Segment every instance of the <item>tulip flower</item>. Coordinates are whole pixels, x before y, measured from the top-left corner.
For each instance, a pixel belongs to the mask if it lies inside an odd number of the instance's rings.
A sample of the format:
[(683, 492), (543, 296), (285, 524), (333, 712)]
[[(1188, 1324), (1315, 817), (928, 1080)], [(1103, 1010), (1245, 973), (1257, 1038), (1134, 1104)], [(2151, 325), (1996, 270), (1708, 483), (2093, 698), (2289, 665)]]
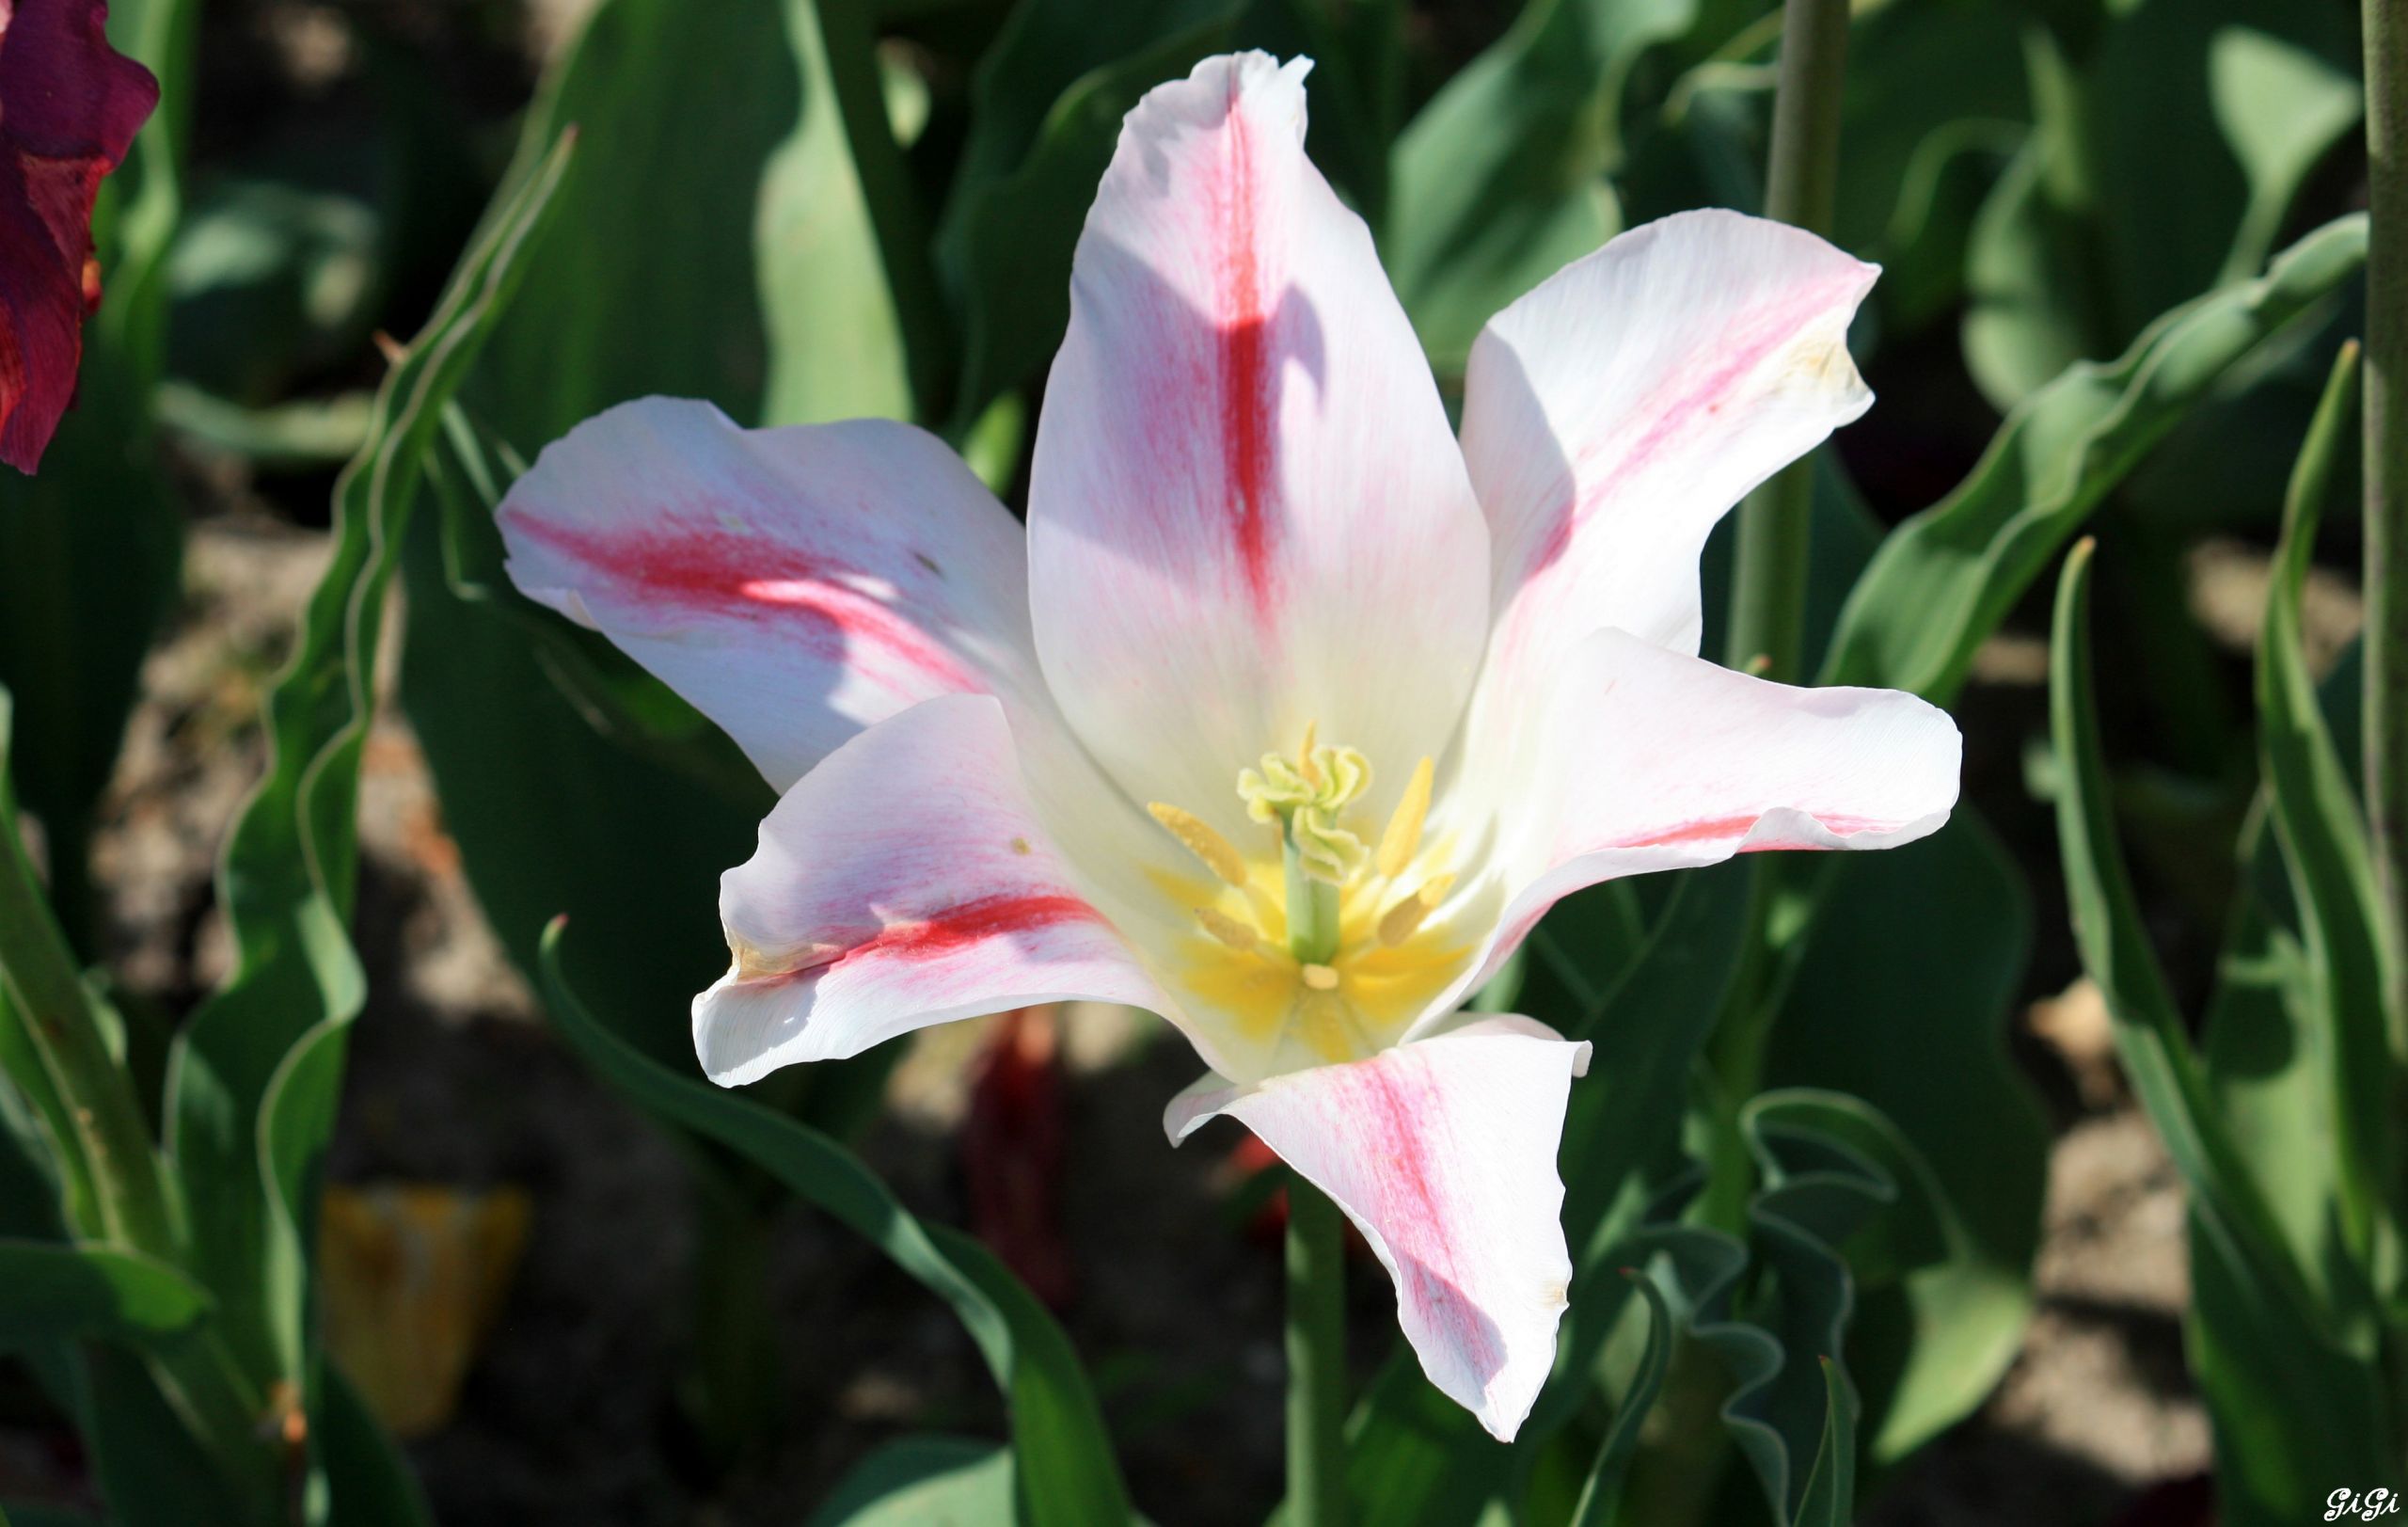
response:
[(143, 66), (112, 51), (106, 40), (103, 0), (0, 0), (0, 460), (31, 473), (71, 398), (80, 358), (82, 321), (101, 298), (90, 226), (100, 178), (120, 163), (158, 99), (157, 83)]
[(1496, 315), (1471, 353), (1459, 436), (1366, 231), (1304, 154), (1306, 69), (1256, 55), (1210, 58), (1131, 112), (1076, 250), (1070, 322), (1042, 403), (1025, 532), (946, 448), (916, 428), (876, 421), (744, 431), (705, 404), (647, 399), (599, 415), (547, 449), (500, 509), (514, 580), (532, 596), (601, 630), (730, 732), (783, 795), (721, 897), (732, 966), (692, 1009), (701, 1066), (728, 1086), (976, 1013), (1074, 998), (1139, 1006), (1178, 1026), (1210, 1071), (1168, 1106), (1174, 1142), (1220, 1114), (1238, 1119), (1346, 1213), (1394, 1280), (1401, 1324), (1434, 1384), (1510, 1440), (1548, 1373), (1570, 1274), (1556, 1160), (1569, 1088), (1589, 1052), (1528, 1018), (1457, 1013), (1560, 897), (1600, 881), (1770, 849), (1880, 849), (1934, 832), (1956, 800), (1960, 739), (1941, 710), (1893, 691), (1787, 688), (1702, 661), (1699, 553), (1711, 527), (1743, 494), (1869, 406), (1844, 335), (1877, 271), (1805, 232), (1720, 210), (1684, 214), (1623, 234)]

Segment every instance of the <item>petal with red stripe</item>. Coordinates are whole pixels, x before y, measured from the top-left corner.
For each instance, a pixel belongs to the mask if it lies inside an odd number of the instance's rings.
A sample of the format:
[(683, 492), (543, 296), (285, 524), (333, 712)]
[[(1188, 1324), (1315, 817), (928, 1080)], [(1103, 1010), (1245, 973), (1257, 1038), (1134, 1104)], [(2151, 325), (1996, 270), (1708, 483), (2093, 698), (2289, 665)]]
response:
[(1269, 749), (1292, 749), (1307, 725), (1373, 758), (1391, 800), (1419, 756), (1438, 753), (1457, 721), (1486, 632), (1487, 536), (1433, 378), (1360, 219), (1341, 204), (1305, 152), (1304, 66), (1254, 54), (1205, 59), (1187, 79), (1154, 88), (1129, 117), (1089, 216), (1073, 264), (1071, 322), (1048, 383), (1034, 462), (1029, 519), (1038, 650), (1063, 709), (1095, 756), (1137, 801), (1172, 801), (1232, 835), (1244, 830), (1234, 776)]
[(861, 733), (788, 790), (763, 824), (755, 855), (722, 878), (721, 916), (734, 959), (730, 971), (694, 1002), (693, 1037), (705, 1073), (726, 1086), (748, 1082), (789, 1063), (849, 1057), (885, 1040), (938, 1023), (1038, 1003), (1089, 998), (1172, 1011), (1038, 818), (1002, 705), (990, 696), (955, 695), (931, 699)]
[(1545, 723), (1536, 740), (1512, 755), (1486, 754), (1486, 772), (1465, 777), (1466, 810), (1498, 823), (1496, 868), (1507, 904), (1472, 982), (1495, 970), (1557, 899), (1585, 886), (1626, 875), (1719, 863), (1737, 853), (1773, 850), (1883, 849), (1920, 839), (1944, 825), (1958, 793), (1962, 738), (1947, 713), (1903, 691), (1846, 687), (1790, 687), (1748, 676), (1608, 629), (1580, 643), (1540, 697)]
[(1703, 625), (1698, 560), (1712, 527), (1748, 491), (1864, 411), (1872, 400), (1846, 350), (1846, 327), (1878, 271), (1800, 230), (1723, 210), (1681, 213), (1624, 233), (1497, 314), (1476, 342), (1467, 370), (1462, 445), (1494, 537), (1497, 627), (1482, 681), (1482, 726), (1512, 725), (1531, 687), (1588, 632), (1609, 626), (1682, 652), (1697, 652)]
[(1362, 1234), (1395, 1283), (1400, 1324), (1434, 1386), (1467, 1408), (1499, 1440), (1512, 1440), (1552, 1367), (1556, 1335), (1573, 1270), (1560, 1219), (1563, 1192), (1556, 1163), (1571, 1080), (1586, 1070), (1590, 1049), (1523, 1017), (1484, 1016), (1361, 1060), (1291, 1073), (1241, 1088), (1209, 1075), (1172, 1102), (1164, 1121), (1175, 1144), (1221, 1114), (1238, 1119), (1302, 1176), (1335, 1201)]
[(939, 439), (911, 426), (879, 420), (744, 431), (707, 403), (651, 397), (608, 409), (545, 450), (499, 510), (513, 578), (527, 594), (600, 630), (730, 733), (780, 790), (862, 728), (936, 694), (1003, 694), (1031, 724), (1050, 714), (1028, 636), (1024, 536), (1009, 514)]

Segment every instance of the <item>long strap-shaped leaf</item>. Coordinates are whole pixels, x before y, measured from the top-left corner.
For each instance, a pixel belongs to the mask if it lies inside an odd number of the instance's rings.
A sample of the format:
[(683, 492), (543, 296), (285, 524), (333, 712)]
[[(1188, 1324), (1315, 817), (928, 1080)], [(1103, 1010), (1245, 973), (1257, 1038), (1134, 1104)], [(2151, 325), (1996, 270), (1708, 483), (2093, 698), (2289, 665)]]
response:
[(1008, 1398), (1014, 1439), (1020, 1517), (1030, 1523), (1108, 1527), (1130, 1520), (1130, 1509), (1098, 1408), (1069, 1341), (1035, 1297), (977, 1241), (952, 1229), (919, 1221), (860, 1159), (821, 1133), (737, 1094), (670, 1071), (620, 1040), (591, 1015), (562, 977), (559, 955), (563, 921), (553, 922), (541, 949), (547, 1009), (573, 1046), (599, 1074), (657, 1117), (713, 1139), (763, 1167), (793, 1191), (869, 1240), (904, 1270), (947, 1301), (963, 1323)]
[[(372, 659), (401, 535), (441, 410), (523, 271), (518, 259), (569, 163), (566, 135), (467, 254), (425, 329), (395, 364), (379, 393), (366, 445), (337, 484), (335, 553), (304, 617), (295, 654), (266, 702), (273, 765), (244, 810), (220, 867), (220, 895), (234, 931), (237, 963), (229, 983), (181, 1035), (168, 1072), (168, 1149), (190, 1211), (191, 1265), (217, 1299), (222, 1331), (246, 1369), (260, 1381), (283, 1380), (306, 1399), (314, 1392), (306, 1323), (308, 1245), (294, 1194), (323, 1150), (341, 1067), (341, 1034), (363, 1001), (363, 977), (347, 934), (356, 880), (356, 806), (362, 749), (373, 712)], [(302, 1098), (290, 1088), (304, 1074), (325, 1096)]]
[(2302, 590), (2322, 509), (2333, 489), (2338, 465), (2353, 448), (2359, 373), (2358, 345), (2344, 343), (2292, 475), (2258, 652), (2256, 681), (2260, 743), (2276, 837), (2303, 913), (2304, 935), (2318, 993), (2310, 1008), (2327, 1031), (2338, 1135), (2341, 1226), (2362, 1265), (2371, 1263), (2381, 1237), (2385, 1261), (2397, 1266), (2400, 1170), (2397, 1149), (2402, 1064), (2384, 1022), (2382, 970), (2374, 920), (2374, 876), (2365, 820), (2324, 716), (2303, 647)]
[(2287, 1251), (2273, 1216), (2226, 1132), (2168, 985), (2149, 943), (2115, 833), (2091, 676), (2088, 590), (2094, 542), (2084, 539), (2067, 556), (2059, 585), (2052, 641), (2051, 729), (2060, 770), (2057, 820), (2068, 898), (2082, 962), (2106, 996), (2117, 1048), (2129, 1079), (2162, 1137), (2185, 1183), (2200, 1231), (2234, 1264), (2249, 1267), (2305, 1311), (2319, 1307)]
[(2363, 265), (2367, 240), (2366, 217), (2355, 214), (2323, 226), (2277, 257), (2262, 278), (2216, 291), (2158, 318), (2116, 361), (2077, 363), (2014, 410), (1971, 475), (1943, 501), (1913, 517), (1889, 536), (1858, 581), (1841, 615), (1819, 682), (1902, 687), (1945, 706), (1962, 685), (1975, 651), (2109, 490), (2250, 351), (2341, 285)]

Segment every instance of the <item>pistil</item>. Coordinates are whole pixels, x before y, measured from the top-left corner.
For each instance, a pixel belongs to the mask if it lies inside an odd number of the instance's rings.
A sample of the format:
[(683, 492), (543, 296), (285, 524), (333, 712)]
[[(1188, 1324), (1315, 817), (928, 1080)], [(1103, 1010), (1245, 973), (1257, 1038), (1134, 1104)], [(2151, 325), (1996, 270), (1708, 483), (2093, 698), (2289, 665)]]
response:
[(1309, 837), (1309, 824), (1302, 835), (1295, 819), (1310, 808), (1280, 812), (1286, 907), (1290, 951), (1301, 964), (1325, 966), (1339, 947), (1340, 885), (1317, 874), (1300, 837)]

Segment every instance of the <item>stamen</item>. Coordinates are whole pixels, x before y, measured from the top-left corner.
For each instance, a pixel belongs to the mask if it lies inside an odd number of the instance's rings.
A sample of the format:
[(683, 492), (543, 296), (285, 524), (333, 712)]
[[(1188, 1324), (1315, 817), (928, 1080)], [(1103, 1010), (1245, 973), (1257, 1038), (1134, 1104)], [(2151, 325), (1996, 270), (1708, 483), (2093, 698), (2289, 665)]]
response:
[(1316, 991), (1335, 991), (1339, 983), (1339, 974), (1329, 965), (1319, 963), (1306, 963), (1301, 968), (1302, 979), (1307, 986)]
[(1383, 877), (1393, 879), (1404, 872), (1418, 849), (1431, 800), (1434, 772), (1432, 758), (1425, 756), (1419, 760), (1384, 832), (1377, 853), (1376, 867)]
[(1150, 815), (1219, 879), (1231, 886), (1244, 886), (1246, 883), (1244, 861), (1236, 849), (1213, 828), (1186, 810), (1162, 803), (1151, 803), (1148, 808)]
[(1192, 910), (1198, 922), (1208, 933), (1229, 947), (1242, 952), (1253, 952), (1259, 946), (1260, 939), (1257, 930), (1250, 925), (1211, 907), (1196, 907)]
[(1457, 877), (1448, 873), (1433, 877), (1412, 894), (1392, 906), (1380, 917), (1376, 934), (1384, 946), (1395, 946), (1410, 939), (1429, 914), (1444, 901)]

